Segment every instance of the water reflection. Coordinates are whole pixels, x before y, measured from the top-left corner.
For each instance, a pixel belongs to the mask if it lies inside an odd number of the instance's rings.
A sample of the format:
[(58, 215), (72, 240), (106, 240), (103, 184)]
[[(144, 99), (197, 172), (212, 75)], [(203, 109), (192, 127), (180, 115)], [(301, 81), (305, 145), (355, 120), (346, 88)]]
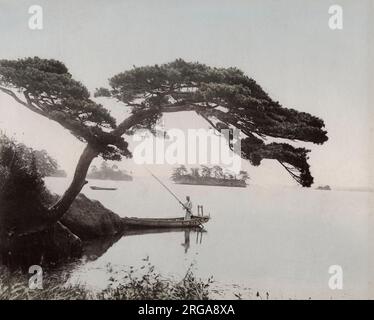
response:
[(205, 234), (206, 230), (201, 228), (199, 228), (195, 230), (187, 229), (184, 232), (184, 243), (182, 243), (182, 245), (185, 249), (185, 254), (187, 254), (190, 247), (190, 236), (191, 232), (197, 233), (196, 234), (196, 244), (198, 245), (202, 244), (203, 234), (204, 232)]
[[(60, 248), (48, 246), (44, 242), (42, 243), (38, 237), (24, 239), (21, 237), (16, 241), (12, 242), (11, 246), (5, 246), (5, 241), (0, 241), (0, 265), (6, 265), (12, 270), (20, 269), (27, 272), (29, 266), (35, 264), (42, 265), (48, 267), (60, 267), (65, 264), (67, 265), (72, 262), (72, 256), (66, 255), (66, 257), (60, 253)], [(184, 249), (184, 253), (187, 254), (190, 248), (191, 238), (191, 233), (196, 235), (196, 244), (202, 244), (203, 234), (207, 231), (199, 227), (194, 228), (168, 228), (162, 229), (156, 228), (138, 229), (140, 228), (127, 229), (122, 233), (112, 236), (86, 241), (83, 244), (83, 252), (79, 255), (75, 255), (75, 261), (82, 259), (83, 262), (94, 261), (102, 256), (116, 243), (123, 237), (129, 237), (146, 235), (151, 234), (174, 233), (179, 233), (183, 234), (183, 241), (181, 244)]]
[(190, 238), (191, 233), (196, 233), (196, 244), (200, 244), (202, 243), (203, 233), (207, 232), (206, 230), (200, 227), (195, 227), (197, 228), (174, 228), (162, 229), (158, 228), (136, 229), (130, 229), (126, 230), (123, 236), (135, 236), (149, 234), (171, 233), (175, 233), (179, 232), (184, 234), (184, 242), (181, 244), (184, 248), (184, 252), (187, 253), (190, 247)]
[(69, 247), (68, 249), (65, 247), (58, 245), (43, 233), (37, 233), (24, 236), (2, 238), (0, 242), (0, 264), (8, 267), (10, 271), (20, 270), (26, 273), (31, 265), (39, 265), (50, 268), (58, 267), (64, 265), (81, 257), (81, 252), (80, 248)]
[(83, 260), (92, 261), (96, 260), (108, 251), (108, 249), (112, 247), (117, 241), (121, 239), (123, 235), (121, 233), (116, 235), (107, 237), (102, 237), (97, 239), (85, 241), (83, 244), (83, 252), (82, 256)]
[(183, 248), (184, 246), (185, 252), (186, 253), (187, 253), (189, 248), (190, 248), (190, 231), (186, 230), (185, 232), (184, 230), (184, 243), (182, 243)]

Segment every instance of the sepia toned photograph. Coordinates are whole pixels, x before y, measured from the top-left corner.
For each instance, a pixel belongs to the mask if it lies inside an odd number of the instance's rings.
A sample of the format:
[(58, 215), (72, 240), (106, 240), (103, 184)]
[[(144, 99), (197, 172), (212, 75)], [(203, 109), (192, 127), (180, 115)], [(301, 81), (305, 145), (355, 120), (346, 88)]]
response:
[[(368, 300), (374, 298), (373, 176), (374, 148), (373, 143), (374, 101), (373, 22), (374, 2), (370, 0), (278, 0), (190, 0), (78, 0), (0, 0), (0, 300), (94, 300), (165, 301), (158, 306), (140, 302), (135, 311), (138, 315), (171, 318), (181, 315), (238, 315), (238, 300)], [(190, 301), (178, 308), (166, 301)]]

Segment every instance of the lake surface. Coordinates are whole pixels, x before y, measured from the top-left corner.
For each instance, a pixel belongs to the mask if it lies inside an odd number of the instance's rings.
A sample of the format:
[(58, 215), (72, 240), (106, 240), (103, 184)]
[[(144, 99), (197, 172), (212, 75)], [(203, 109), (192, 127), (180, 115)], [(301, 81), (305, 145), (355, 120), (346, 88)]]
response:
[[(116, 270), (123, 270), (132, 267), (139, 268), (147, 257), (162, 275), (181, 278), (191, 266), (196, 275), (204, 279), (213, 276), (216, 287), (223, 291), (221, 297), (234, 298), (233, 293), (240, 293), (245, 298), (254, 298), (257, 290), (264, 299), (267, 291), (270, 298), (363, 298), (369, 296), (369, 258), (371, 254), (368, 243), (369, 215), (370, 202), (373, 192), (323, 191), (302, 188), (249, 186), (245, 188), (175, 185), (170, 180), (162, 179), (181, 199), (190, 194), (195, 210), (198, 204), (204, 204), (204, 214), (210, 213), (212, 220), (206, 224), (206, 232), (202, 233), (182, 231), (123, 236), (95, 260), (78, 263), (72, 270), (72, 281), (83, 283), (94, 289), (105, 288), (112, 275), (107, 273), (108, 263)], [(133, 182), (91, 181), (83, 188), (83, 193), (90, 198), (95, 199), (121, 216), (152, 217), (170, 217), (183, 215), (180, 205), (152, 178), (134, 178)], [(340, 265), (343, 269), (343, 290), (331, 290), (328, 285), (330, 275), (328, 271), (331, 265)], [(58, 178), (46, 178), (46, 184), (54, 192), (62, 194), (70, 179)], [(118, 187), (117, 191), (92, 191), (88, 185)]]

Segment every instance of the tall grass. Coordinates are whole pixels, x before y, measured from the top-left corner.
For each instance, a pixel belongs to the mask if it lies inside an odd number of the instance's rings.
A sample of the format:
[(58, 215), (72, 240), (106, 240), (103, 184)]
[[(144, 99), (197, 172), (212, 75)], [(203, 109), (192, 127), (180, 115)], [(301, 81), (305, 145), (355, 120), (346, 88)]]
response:
[(10, 272), (4, 267), (0, 267), (0, 300), (72, 300), (93, 299), (94, 295), (82, 286), (78, 285), (65, 285), (67, 279), (63, 279), (58, 275), (45, 275), (43, 278), (43, 289), (29, 289), (29, 277), (32, 275), (26, 275), (20, 272)]
[[(167, 278), (156, 272), (154, 267), (149, 263), (142, 267), (143, 274), (138, 276), (133, 267), (125, 272), (123, 278), (118, 280), (111, 276), (108, 287), (100, 291), (93, 291), (82, 285), (78, 284), (69, 284), (68, 277), (61, 274), (45, 275), (43, 282), (43, 289), (30, 289), (28, 284), (29, 276), (18, 272), (9, 272), (5, 267), (0, 267), (0, 300), (160, 300), (164, 299), (183, 300), (204, 300), (209, 299), (209, 287), (212, 282), (211, 277), (206, 281), (196, 278), (190, 268), (182, 279), (178, 280)], [(112, 272), (109, 267), (108, 274)]]
[(143, 275), (139, 276), (137, 272), (132, 268), (126, 272), (122, 280), (118, 281), (113, 277), (111, 278), (109, 286), (98, 295), (99, 299), (132, 300), (144, 300), (148, 299), (153, 300), (161, 300), (165, 299), (180, 300), (205, 300), (209, 299), (209, 288), (212, 282), (212, 277), (205, 281), (204, 281), (195, 277), (192, 270), (192, 266), (190, 267), (183, 278), (179, 280), (164, 277), (155, 271), (154, 266), (149, 262), (140, 268), (143, 270)]

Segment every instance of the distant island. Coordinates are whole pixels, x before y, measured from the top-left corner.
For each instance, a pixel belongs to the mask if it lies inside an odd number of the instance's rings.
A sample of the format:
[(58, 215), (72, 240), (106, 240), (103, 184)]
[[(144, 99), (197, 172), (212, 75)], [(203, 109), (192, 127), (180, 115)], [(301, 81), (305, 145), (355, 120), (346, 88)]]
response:
[(319, 186), (315, 189), (320, 190), (330, 191), (331, 189), (332, 188), (328, 185), (324, 185), (326, 186)]
[(90, 179), (108, 180), (121, 181), (132, 181), (133, 177), (125, 172), (125, 171), (119, 169), (117, 165), (110, 166), (104, 161), (98, 169), (96, 166), (93, 166), (90, 172), (88, 173), (87, 178)]
[(67, 174), (65, 170), (61, 169), (56, 169), (56, 170), (48, 175), (48, 177), (58, 177), (63, 178), (67, 177)]
[(247, 185), (246, 181), (249, 179), (248, 173), (245, 171), (240, 171), (238, 176), (230, 173), (224, 172), (223, 168), (219, 166), (215, 166), (211, 168), (206, 166), (202, 166), (199, 168), (191, 168), (189, 173), (186, 167), (183, 165), (174, 169), (171, 178), (174, 182), (178, 184), (199, 185), (217, 186), (236, 187), (241, 187), (245, 188)]

